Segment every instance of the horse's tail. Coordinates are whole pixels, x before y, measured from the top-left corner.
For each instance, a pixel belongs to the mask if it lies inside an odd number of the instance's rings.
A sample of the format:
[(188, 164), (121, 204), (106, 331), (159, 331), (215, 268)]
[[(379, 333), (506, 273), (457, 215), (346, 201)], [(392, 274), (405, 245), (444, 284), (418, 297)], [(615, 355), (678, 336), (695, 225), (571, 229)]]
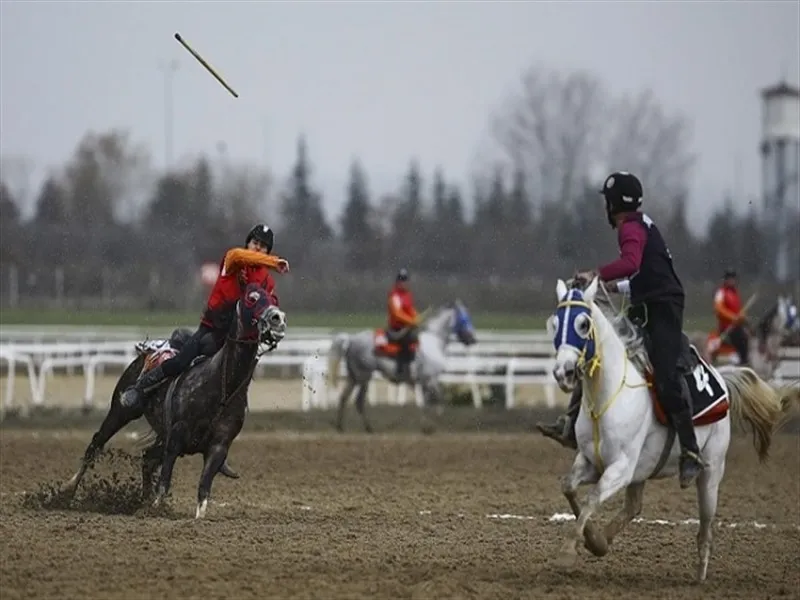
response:
[(775, 388), (759, 377), (753, 369), (744, 367), (727, 369), (720, 372), (728, 388), (731, 411), (734, 417), (739, 423), (748, 425), (753, 435), (753, 444), (762, 463), (768, 458), (772, 437), (788, 419), (789, 413), (794, 405), (800, 404), (800, 389), (789, 387)]
[(327, 377), (328, 385), (335, 387), (338, 383), (340, 367), (340, 362), (346, 351), (349, 343), (349, 335), (346, 333), (340, 333), (335, 335), (329, 350), (328, 354)]

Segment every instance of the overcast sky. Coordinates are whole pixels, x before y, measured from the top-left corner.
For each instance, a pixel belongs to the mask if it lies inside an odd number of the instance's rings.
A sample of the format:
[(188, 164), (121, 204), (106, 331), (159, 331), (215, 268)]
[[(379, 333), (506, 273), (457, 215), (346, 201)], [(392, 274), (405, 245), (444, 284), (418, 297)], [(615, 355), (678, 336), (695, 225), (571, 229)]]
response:
[[(129, 128), (136, 139), (149, 145), (159, 168), (164, 162), (164, 76), (158, 65), (176, 58), (180, 64), (174, 78), (174, 153), (176, 162), (202, 150), (214, 156), (218, 141), (225, 140), (230, 158), (268, 163), (281, 178), (292, 164), (296, 135), (306, 132), (317, 182), (329, 198), (329, 209), (338, 210), (351, 157), (361, 157), (374, 191), (385, 192), (397, 185), (411, 156), (418, 157), (426, 171), (441, 163), (450, 177), (466, 184), (486, 133), (489, 114), (533, 61), (558, 68), (590, 69), (614, 86), (635, 91), (650, 86), (668, 109), (683, 110), (694, 122), (694, 149), (700, 156), (692, 186), (696, 193), (693, 214), (701, 219), (725, 191), (736, 186), (742, 204), (759, 190), (760, 89), (786, 76), (792, 84), (799, 80), (800, 10), (799, 2), (527, 2), (523, 3), (237, 2), (2, 2), (0, 10), (0, 153), (32, 158), (37, 179), (49, 167), (64, 162), (87, 129)], [(227, 94), (171, 37), (177, 30), (218, 68), (240, 94), (238, 101)]]

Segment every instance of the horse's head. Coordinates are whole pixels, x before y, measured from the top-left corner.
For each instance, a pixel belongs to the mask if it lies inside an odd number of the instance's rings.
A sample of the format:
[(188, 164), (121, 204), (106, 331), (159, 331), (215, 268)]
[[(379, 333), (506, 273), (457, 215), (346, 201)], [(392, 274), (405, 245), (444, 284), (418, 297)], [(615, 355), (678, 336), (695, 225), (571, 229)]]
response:
[(798, 318), (798, 308), (787, 295), (787, 297), (779, 296), (777, 307), (777, 318), (776, 329), (782, 334), (790, 334), (800, 330), (800, 318)]
[(278, 307), (271, 304), (269, 296), (265, 290), (256, 284), (249, 284), (245, 289), (237, 305), (238, 326), (237, 331), (237, 340), (251, 340), (266, 344), (273, 347), (284, 338), (286, 329), (286, 315)]
[(451, 306), (453, 312), (452, 323), (452, 331), (461, 343), (467, 346), (471, 346), (477, 342), (474, 327), (467, 309), (460, 300), (456, 299)]
[(555, 314), (547, 320), (547, 332), (552, 336), (556, 354), (553, 374), (560, 388), (567, 393), (573, 391), (588, 365), (596, 359), (597, 343), (596, 326), (594, 321), (592, 304), (598, 289), (598, 281), (596, 277), (584, 291), (576, 287), (568, 288), (564, 281), (559, 279), (557, 283), (556, 292), (558, 302)]

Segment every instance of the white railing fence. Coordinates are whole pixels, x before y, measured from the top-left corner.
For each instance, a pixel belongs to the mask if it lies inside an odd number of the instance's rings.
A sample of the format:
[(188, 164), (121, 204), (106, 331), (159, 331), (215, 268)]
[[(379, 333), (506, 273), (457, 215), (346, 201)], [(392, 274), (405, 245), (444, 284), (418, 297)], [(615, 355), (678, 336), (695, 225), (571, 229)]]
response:
[[(128, 337), (116, 337), (120, 330), (53, 330), (45, 328), (0, 328), (0, 366), (5, 366), (6, 382), (3, 401), (0, 405), (0, 417), (15, 404), (16, 379), (20, 367), (24, 367), (30, 387), (30, 405), (20, 406), (23, 415), (32, 407), (46, 406), (47, 386), (52, 374), (59, 372), (84, 378), (83, 404), (89, 409), (95, 402), (97, 378), (103, 375), (105, 367), (124, 367), (135, 358), (135, 345), (141, 339), (130, 337), (132, 330), (123, 330)], [(448, 364), (442, 383), (468, 386), (475, 408), (482, 405), (481, 386), (503, 386), (507, 407), (517, 405), (517, 387), (527, 385), (543, 386), (543, 403), (552, 408), (557, 405), (556, 386), (551, 374), (553, 350), (545, 332), (504, 332), (478, 331), (479, 343), (468, 348), (455, 342), (448, 345)], [(336, 403), (337, 393), (327, 387), (327, 355), (333, 331), (297, 330), (273, 352), (260, 358), (256, 376), (263, 376), (265, 370), (278, 368), (283, 376), (300, 377), (300, 409), (305, 410), (329, 407)], [(800, 379), (800, 348), (788, 347), (781, 350), (781, 363), (775, 377), (776, 382), (790, 382)], [(389, 386), (385, 401), (391, 404), (404, 404), (407, 400), (407, 386)], [(369, 401), (374, 404), (378, 400), (374, 384), (370, 389)], [(414, 391), (416, 403), (422, 403), (421, 390)]]

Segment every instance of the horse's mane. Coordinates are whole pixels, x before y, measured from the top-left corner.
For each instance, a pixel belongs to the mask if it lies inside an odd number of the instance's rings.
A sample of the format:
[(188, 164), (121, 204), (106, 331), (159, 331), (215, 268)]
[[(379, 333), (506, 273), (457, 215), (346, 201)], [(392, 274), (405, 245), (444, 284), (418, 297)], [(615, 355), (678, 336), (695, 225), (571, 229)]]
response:
[(617, 310), (610, 301), (610, 296), (600, 282), (599, 287), (600, 292), (594, 299), (594, 304), (608, 320), (625, 348), (629, 357), (638, 370), (643, 374), (650, 368), (650, 362), (644, 341), (644, 337), (640, 328), (629, 319), (625, 310)]

